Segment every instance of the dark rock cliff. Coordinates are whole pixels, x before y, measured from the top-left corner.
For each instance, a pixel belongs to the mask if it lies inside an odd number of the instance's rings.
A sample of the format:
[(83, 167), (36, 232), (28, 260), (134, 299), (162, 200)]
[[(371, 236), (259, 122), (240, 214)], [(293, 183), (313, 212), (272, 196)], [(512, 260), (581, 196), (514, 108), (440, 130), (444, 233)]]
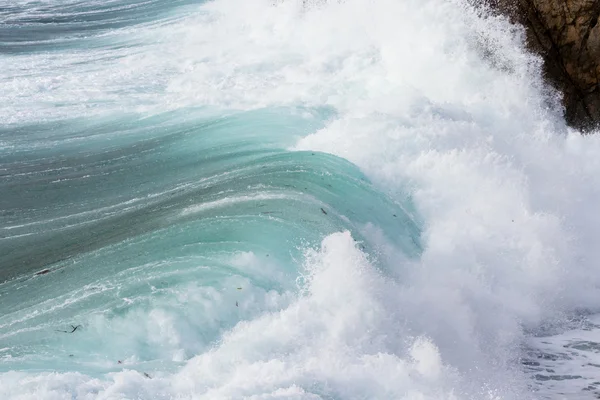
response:
[(600, 14), (600, 0), (490, 0), (491, 5), (497, 10), (510, 17), (513, 22), (520, 23), (526, 27), (528, 43), (531, 49), (544, 57), (546, 79), (563, 93), (567, 121), (570, 125), (585, 130), (600, 126), (600, 25), (598, 21)]

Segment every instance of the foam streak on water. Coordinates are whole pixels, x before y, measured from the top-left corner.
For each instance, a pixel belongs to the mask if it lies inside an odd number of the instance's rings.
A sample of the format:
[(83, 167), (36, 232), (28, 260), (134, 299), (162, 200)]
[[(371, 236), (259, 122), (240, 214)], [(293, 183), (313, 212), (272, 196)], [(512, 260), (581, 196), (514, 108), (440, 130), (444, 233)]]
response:
[(593, 314), (599, 311), (600, 216), (599, 135), (582, 136), (566, 127), (557, 95), (541, 81), (540, 60), (525, 51), (523, 31), (460, 0), (352, 0), (340, 1), (262, 0), (69, 2), (21, 0), (0, 10), (0, 227), (0, 399), (458, 399), (592, 398), (598, 390), (595, 355), (600, 336)]

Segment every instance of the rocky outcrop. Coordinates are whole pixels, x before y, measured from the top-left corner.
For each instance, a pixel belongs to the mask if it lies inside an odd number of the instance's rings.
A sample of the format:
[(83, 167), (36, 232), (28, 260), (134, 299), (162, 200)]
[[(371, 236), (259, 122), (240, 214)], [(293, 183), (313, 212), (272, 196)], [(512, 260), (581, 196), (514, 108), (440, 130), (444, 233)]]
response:
[(545, 61), (545, 73), (547, 80), (563, 93), (567, 122), (573, 126), (585, 130), (600, 126), (600, 26), (599, 22), (600, 12), (600, 0), (491, 0), (492, 5), (498, 10), (508, 16), (515, 22), (523, 24), (526, 28), (530, 48), (541, 55)]

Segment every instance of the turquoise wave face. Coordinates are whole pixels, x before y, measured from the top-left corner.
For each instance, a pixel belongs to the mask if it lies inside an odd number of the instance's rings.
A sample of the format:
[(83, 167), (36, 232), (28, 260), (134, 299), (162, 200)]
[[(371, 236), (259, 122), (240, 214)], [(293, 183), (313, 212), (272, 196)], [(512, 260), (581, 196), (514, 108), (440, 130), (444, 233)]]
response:
[(377, 265), (380, 244), (364, 232), (371, 225), (410, 258), (419, 255), (419, 226), (409, 200), (400, 204), (374, 189), (367, 178), (349, 161), (324, 153), (284, 150), (300, 137), (320, 128), (333, 114), (330, 109), (293, 109), (279, 108), (208, 116), (206, 112), (188, 110), (145, 118), (127, 116), (110, 120), (77, 120), (2, 131), (4, 146), (1, 169), (6, 172), (0, 183), (2, 208), (0, 255), (4, 283), (0, 284), (0, 338), (6, 358), (0, 370), (38, 370), (79, 371), (93, 376), (122, 368), (118, 362), (127, 360), (137, 368), (168, 370), (214, 345), (221, 335), (240, 321), (280, 309), (297, 297), (301, 285), (304, 252), (331, 233), (348, 230)]

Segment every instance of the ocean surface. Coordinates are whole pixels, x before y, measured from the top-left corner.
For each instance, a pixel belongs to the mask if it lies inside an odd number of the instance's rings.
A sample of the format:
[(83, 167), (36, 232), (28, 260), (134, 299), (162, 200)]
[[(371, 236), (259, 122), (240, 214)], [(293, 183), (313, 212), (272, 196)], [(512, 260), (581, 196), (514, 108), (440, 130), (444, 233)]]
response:
[(594, 399), (600, 395), (600, 134), (583, 135), (565, 126), (559, 95), (543, 82), (540, 59), (526, 51), (523, 30), (490, 13), (479, 2), (458, 0), (0, 0), (0, 400), (268, 399), (327, 400), (371, 399), (460, 400)]

